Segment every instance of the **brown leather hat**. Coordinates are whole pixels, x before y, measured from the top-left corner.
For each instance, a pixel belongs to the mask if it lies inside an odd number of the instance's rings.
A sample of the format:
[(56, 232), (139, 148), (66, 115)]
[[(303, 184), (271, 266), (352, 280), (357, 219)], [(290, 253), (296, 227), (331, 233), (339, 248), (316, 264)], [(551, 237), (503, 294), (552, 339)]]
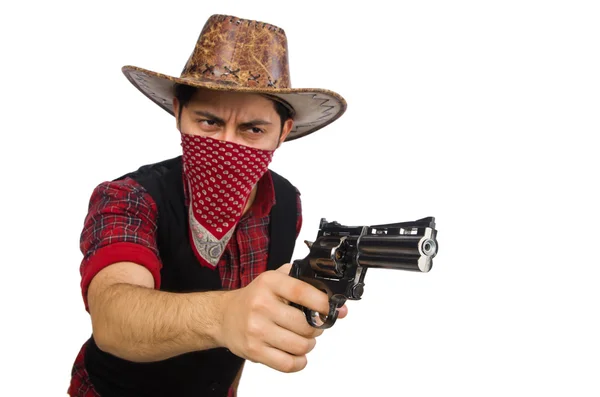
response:
[(279, 101), (292, 110), (294, 121), (294, 127), (286, 140), (289, 141), (309, 134), (333, 122), (345, 112), (347, 105), (343, 97), (327, 89), (291, 88), (288, 61), (287, 39), (283, 29), (263, 22), (241, 19), (233, 16), (221, 15), (213, 15), (208, 19), (188, 60), (179, 78), (170, 76), (133, 66), (125, 66), (121, 69), (131, 83), (145, 95), (169, 113), (173, 115), (172, 102), (175, 84), (183, 84), (191, 86), (216, 90), (255, 93), (267, 95)]

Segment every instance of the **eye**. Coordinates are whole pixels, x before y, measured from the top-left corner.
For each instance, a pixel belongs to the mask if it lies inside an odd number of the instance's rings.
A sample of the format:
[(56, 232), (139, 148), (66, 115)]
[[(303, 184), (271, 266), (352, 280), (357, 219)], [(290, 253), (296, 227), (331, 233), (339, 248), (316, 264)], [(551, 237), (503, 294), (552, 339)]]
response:
[(209, 126), (213, 126), (217, 125), (217, 121), (210, 119), (201, 119), (197, 120), (198, 123)]
[(252, 127), (247, 130), (251, 132), (254, 134), (259, 134), (264, 133), (264, 130), (260, 128), (256, 127)]
[(207, 133), (212, 133), (217, 131), (221, 128), (222, 124), (219, 120), (203, 118), (201, 119), (197, 119), (196, 121), (199, 129)]

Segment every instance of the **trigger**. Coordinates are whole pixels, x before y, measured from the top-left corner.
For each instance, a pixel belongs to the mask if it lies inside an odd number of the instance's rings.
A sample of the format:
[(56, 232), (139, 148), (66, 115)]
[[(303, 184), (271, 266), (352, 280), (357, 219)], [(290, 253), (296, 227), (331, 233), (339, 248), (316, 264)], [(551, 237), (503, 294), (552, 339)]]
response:
[[(322, 329), (327, 329), (333, 326), (336, 321), (338, 316), (337, 305), (334, 301), (330, 301), (328, 314), (325, 316), (320, 313), (318, 314), (310, 309), (304, 308), (305, 315), (307, 320), (312, 327)], [(314, 320), (318, 317), (321, 323), (318, 323)]]

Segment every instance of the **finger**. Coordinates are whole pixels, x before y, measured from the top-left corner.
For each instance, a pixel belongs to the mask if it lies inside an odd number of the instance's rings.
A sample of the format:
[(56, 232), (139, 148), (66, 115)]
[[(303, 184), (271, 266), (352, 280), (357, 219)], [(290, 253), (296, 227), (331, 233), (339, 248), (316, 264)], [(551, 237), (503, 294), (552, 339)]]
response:
[(346, 317), (348, 313), (348, 307), (344, 304), (341, 308), (337, 309), (338, 311), (338, 318), (340, 319)]
[(273, 320), (277, 325), (305, 338), (315, 338), (319, 336), (323, 333), (323, 329), (314, 328), (309, 324), (303, 311), (291, 306), (283, 304), (284, 305), (278, 305), (275, 309)]
[(314, 349), (316, 342), (316, 338), (306, 338), (279, 326), (274, 325), (266, 333), (267, 337), (264, 341), (270, 346), (277, 349), (295, 356), (300, 356), (305, 355)]
[(275, 270), (278, 272), (285, 273), (283, 274), (289, 275), (291, 268), (292, 265), (289, 263), (287, 263), (281, 266), (277, 269)]
[(299, 356), (295, 356), (270, 346), (264, 346), (262, 353), (258, 360), (260, 362), (276, 370), (287, 373), (297, 372), (305, 368), (307, 364), (307, 359), (305, 355)]
[(282, 277), (275, 281), (272, 286), (274, 293), (280, 297), (290, 302), (292, 302), (310, 309), (317, 312), (325, 314), (329, 313), (329, 300), (326, 293), (303, 281), (290, 277)]

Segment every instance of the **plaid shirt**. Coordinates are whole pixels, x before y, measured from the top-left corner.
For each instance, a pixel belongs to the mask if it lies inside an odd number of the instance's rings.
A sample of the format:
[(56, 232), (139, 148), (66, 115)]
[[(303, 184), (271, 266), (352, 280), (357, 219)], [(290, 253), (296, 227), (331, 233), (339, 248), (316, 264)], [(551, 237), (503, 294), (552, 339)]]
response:
[[(156, 242), (157, 224), (157, 206), (145, 189), (129, 177), (119, 181), (101, 183), (93, 192), (81, 236), (80, 247), (84, 257), (80, 266), (82, 294), (86, 310), (88, 310), (87, 293), (90, 282), (99, 271), (113, 263), (124, 261), (137, 263), (147, 268), (154, 277), (155, 289), (160, 287), (160, 274), (161, 264)], [(247, 286), (254, 278), (266, 270), (267, 266), (269, 237), (268, 233), (269, 213), (275, 202), (275, 193), (271, 176), (268, 172), (258, 181), (256, 199), (249, 211), (242, 217), (235, 230), (218, 265), (223, 289), (235, 289)], [(70, 396), (85, 397), (98, 397), (99, 395), (94, 389), (84, 365), (85, 344), (77, 355), (72, 371), (72, 378), (68, 392)], [(302, 223), (300, 194), (298, 191), (297, 200), (298, 213), (296, 231), (298, 236)], [(186, 205), (190, 204), (186, 195)], [(246, 266), (247, 262), (254, 266)], [(231, 389), (229, 395), (233, 395)]]

